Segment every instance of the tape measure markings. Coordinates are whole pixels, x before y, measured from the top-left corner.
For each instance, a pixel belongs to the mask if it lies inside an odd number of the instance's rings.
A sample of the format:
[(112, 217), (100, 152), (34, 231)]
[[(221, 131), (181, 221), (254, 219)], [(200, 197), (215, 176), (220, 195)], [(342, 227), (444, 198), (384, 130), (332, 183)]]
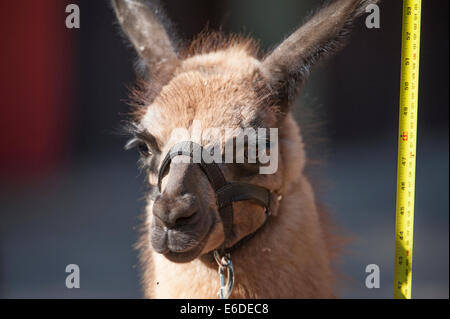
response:
[(395, 245), (394, 286), (394, 298), (399, 299), (411, 298), (412, 263), (415, 183), (416, 142), (417, 138), (417, 121), (419, 74), (420, 34), (421, 14), (421, 0), (404, 0), (403, 13), (400, 92), (398, 157), (397, 180), (396, 226)]

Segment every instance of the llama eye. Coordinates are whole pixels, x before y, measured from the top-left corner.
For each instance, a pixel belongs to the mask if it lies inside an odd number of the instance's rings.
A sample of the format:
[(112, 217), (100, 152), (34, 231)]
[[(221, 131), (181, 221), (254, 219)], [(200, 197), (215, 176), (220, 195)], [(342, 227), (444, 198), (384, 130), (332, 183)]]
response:
[(147, 143), (144, 141), (138, 138), (133, 138), (127, 142), (124, 148), (126, 149), (124, 150), (128, 150), (136, 147), (141, 155), (141, 156), (148, 157), (152, 155), (152, 153)]
[(137, 147), (140, 154), (143, 156), (147, 157), (151, 155), (151, 153), (146, 143), (140, 142)]

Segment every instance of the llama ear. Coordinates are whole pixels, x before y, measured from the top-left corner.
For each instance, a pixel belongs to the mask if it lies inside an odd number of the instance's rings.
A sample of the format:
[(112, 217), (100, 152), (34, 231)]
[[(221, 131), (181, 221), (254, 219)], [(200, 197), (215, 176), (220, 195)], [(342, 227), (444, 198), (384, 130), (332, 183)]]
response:
[(363, 13), (367, 5), (378, 2), (378, 0), (335, 0), (312, 16), (309, 20), (271, 52), (264, 60), (262, 70), (263, 74), (268, 81), (270, 86), (275, 91), (276, 101), (282, 105), (289, 105), (294, 98), (298, 90), (306, 80), (310, 72), (310, 68), (324, 58), (337, 50), (344, 45), (348, 34), (355, 19)]
[(157, 15), (161, 15), (160, 10), (153, 7), (148, 1), (140, 0), (112, 0), (113, 7), (120, 25), (127, 36), (140, 56), (150, 78), (157, 81), (162, 84), (161, 82), (168, 82), (172, 76), (175, 69), (179, 63), (178, 58), (171, 40)]

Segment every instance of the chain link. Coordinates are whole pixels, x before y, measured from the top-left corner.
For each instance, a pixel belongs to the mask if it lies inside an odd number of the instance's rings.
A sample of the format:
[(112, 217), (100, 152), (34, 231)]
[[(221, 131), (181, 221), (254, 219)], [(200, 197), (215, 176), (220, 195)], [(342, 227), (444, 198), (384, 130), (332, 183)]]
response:
[(214, 252), (214, 257), (219, 267), (218, 269), (220, 280), (220, 288), (218, 294), (218, 298), (223, 299), (228, 299), (231, 294), (234, 284), (234, 270), (233, 265), (231, 261), (230, 254), (225, 254), (224, 256), (220, 257), (219, 253), (216, 249)]

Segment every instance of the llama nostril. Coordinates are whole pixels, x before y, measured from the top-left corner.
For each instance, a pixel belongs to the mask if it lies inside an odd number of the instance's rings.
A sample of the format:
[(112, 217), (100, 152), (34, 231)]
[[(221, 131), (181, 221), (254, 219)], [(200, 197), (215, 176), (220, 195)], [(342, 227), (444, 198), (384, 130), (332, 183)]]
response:
[(163, 195), (163, 196), (156, 201), (153, 208), (153, 213), (167, 228), (171, 228), (182, 225), (186, 224), (194, 218), (199, 209), (199, 205), (197, 200), (194, 195), (189, 194), (187, 195), (179, 196), (174, 199)]
[(183, 201), (180, 205), (176, 205), (170, 210), (169, 217), (169, 221), (172, 226), (177, 226), (185, 224), (190, 221), (194, 217), (198, 210), (198, 205), (192, 203), (192, 201)]
[(191, 221), (192, 221), (194, 216), (195, 216), (196, 212), (188, 212), (190, 213), (183, 212), (182, 214), (174, 216), (172, 228), (174, 226), (181, 226), (187, 224)]

